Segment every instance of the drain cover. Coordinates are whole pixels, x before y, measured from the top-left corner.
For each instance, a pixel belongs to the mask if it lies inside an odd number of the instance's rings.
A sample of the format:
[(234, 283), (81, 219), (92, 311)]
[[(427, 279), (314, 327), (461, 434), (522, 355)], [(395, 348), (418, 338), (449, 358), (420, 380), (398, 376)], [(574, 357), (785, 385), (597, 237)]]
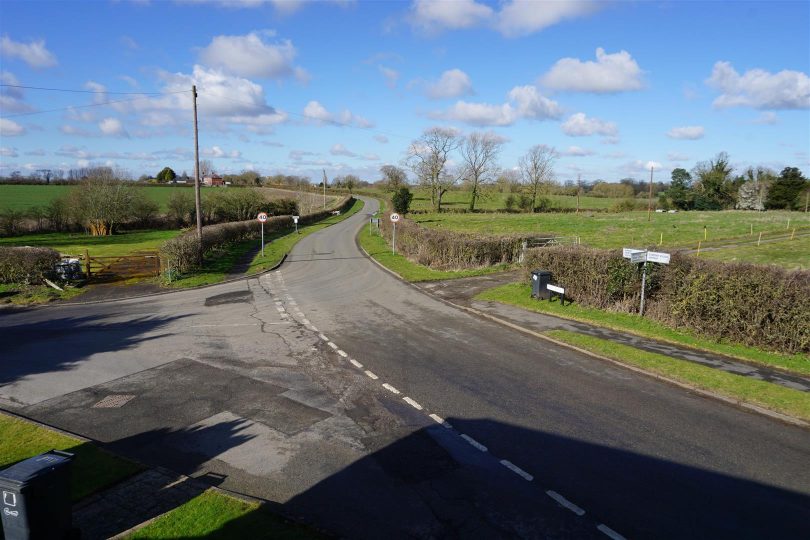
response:
[(109, 395), (104, 398), (92, 406), (92, 408), (120, 408), (131, 400), (137, 396), (133, 395)]

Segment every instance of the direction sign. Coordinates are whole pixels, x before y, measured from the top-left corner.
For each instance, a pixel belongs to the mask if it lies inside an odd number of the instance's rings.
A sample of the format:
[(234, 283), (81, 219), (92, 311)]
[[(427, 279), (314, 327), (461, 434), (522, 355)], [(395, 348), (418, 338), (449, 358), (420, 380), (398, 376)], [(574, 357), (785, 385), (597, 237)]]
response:
[(630, 262), (635, 264), (636, 263), (644, 263), (647, 259), (647, 252), (643, 251), (637, 251), (639, 252), (634, 252), (630, 254)]
[(268, 218), (268, 215), (264, 212), (260, 212), (257, 217), (257, 220), (262, 223), (266, 222)]
[(665, 264), (669, 264), (671, 255), (667, 253), (657, 252), (647, 252), (647, 261), (656, 263)]
[(400, 215), (397, 213), (392, 213), (390, 216), (390, 218), (391, 222), (395, 223), (399, 221), (400, 219)]
[(630, 259), (632, 253), (637, 253), (644, 252), (644, 250), (637, 249), (633, 248), (623, 248), (623, 258), (625, 258)]

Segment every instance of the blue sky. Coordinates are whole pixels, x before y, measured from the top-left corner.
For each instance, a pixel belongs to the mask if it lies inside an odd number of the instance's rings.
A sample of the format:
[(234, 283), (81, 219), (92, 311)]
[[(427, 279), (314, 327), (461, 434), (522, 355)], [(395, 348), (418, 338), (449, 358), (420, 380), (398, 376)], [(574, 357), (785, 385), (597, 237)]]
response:
[[(509, 170), (533, 144), (551, 145), (561, 154), (555, 169), (558, 180), (645, 178), (652, 162), (658, 179), (667, 179), (673, 167), (689, 168), (726, 150), (737, 170), (761, 164), (776, 170), (793, 165), (810, 174), (810, 2), (731, 2), (451, 1), (373, 2), (331, 1), (111, 1), (53, 2), (4, 0), (0, 7), (1, 82), (0, 173), (103, 164), (122, 166), (134, 175), (155, 174), (164, 166), (193, 174), (193, 148), (190, 86), (198, 84), (201, 152), (222, 173), (253, 169), (263, 174), (303, 174), (319, 181), (322, 168), (330, 176), (353, 173), (373, 182), (381, 165), (400, 163), (410, 142), (431, 126), (449, 126), (462, 132), (493, 131), (505, 139), (499, 165)], [(19, 86), (91, 91), (86, 93), (24, 89)]]

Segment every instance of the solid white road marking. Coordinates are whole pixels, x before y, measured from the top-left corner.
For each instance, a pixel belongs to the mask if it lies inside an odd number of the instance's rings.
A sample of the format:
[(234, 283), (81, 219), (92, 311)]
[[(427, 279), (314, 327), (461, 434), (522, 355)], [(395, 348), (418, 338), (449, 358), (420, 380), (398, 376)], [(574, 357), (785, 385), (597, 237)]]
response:
[(336, 350), (338, 349), (338, 346), (334, 343), (330, 341), (326, 344), (332, 348)]
[(616, 532), (609, 527), (603, 524), (597, 525), (597, 529), (606, 535), (613, 540), (627, 540), (622, 535)]
[(314, 332), (318, 332), (318, 330), (315, 326), (310, 324), (309, 328)]
[(379, 377), (372, 372), (367, 370), (366, 369), (365, 373), (368, 377), (374, 380), (377, 380), (378, 378)]
[(506, 459), (503, 459), (499, 462), (504, 466), (525, 479), (525, 480), (529, 481), (533, 481), (533, 476)]
[(311, 324), (309, 320), (305, 318), (303, 318), (302, 321), (302, 323), (306, 325), (310, 325), (311, 327)]
[(585, 511), (581, 508), (567, 500), (567, 499), (558, 493), (552, 490), (546, 491), (547, 495), (553, 499), (559, 504), (575, 513), (576, 515), (581, 516), (585, 514)]
[(409, 397), (404, 397), (403, 400), (407, 403), (413, 407), (418, 410), (422, 410), (423, 408), (421, 405)]
[(363, 367), (363, 364), (354, 359), (349, 359), (350, 363), (356, 367), (360, 369), (364, 368)]
[[(190, 328), (214, 327), (221, 327), (225, 326), (229, 327), (246, 326), (260, 326), (262, 323), (232, 323), (230, 324), (211, 324), (191, 325)], [(264, 323), (267, 324), (283, 324), (281, 323)]]
[(341, 356), (345, 358), (348, 357), (348, 354), (342, 350), (338, 349), (336, 352)]
[(385, 383), (381, 386), (386, 389), (395, 394), (400, 394), (400, 391), (398, 390), (394, 387), (387, 383)]
[(488, 451), (487, 447), (481, 444), (471, 437), (465, 434), (461, 434), (461, 437), (471, 445), (480, 451), (484, 452)]
[(321, 339), (328, 342), (329, 340), (329, 338), (324, 335), (325, 334), (319, 333), (318, 335), (320, 339)]

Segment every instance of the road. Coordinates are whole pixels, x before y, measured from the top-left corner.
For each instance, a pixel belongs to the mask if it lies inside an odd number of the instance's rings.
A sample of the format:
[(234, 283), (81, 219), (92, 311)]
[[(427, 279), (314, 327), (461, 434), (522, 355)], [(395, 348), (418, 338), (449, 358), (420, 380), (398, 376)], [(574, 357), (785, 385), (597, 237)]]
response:
[[(24, 310), (0, 314), (0, 406), (98, 440), (117, 451), (277, 503), (279, 510), (351, 538), (506, 537), (604, 538), (613, 531), (628, 538), (808, 538), (810, 528), (810, 432), (710, 400), (468, 315), (392, 277), (362, 255), (353, 238), (377, 203), (368, 199), (362, 213), (300, 241), (278, 273), (200, 290), (100, 304)], [(120, 407), (97, 406), (109, 395), (119, 396)]]

